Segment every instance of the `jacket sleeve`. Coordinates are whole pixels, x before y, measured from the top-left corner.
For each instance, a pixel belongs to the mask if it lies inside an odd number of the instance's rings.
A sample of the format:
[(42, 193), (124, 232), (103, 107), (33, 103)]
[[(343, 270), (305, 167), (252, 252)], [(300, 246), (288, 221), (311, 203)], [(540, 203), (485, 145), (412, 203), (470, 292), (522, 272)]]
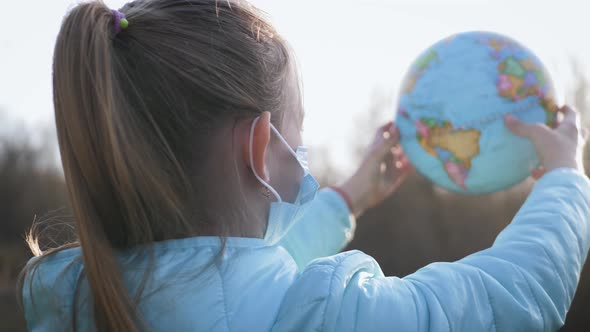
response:
[(573, 298), (590, 243), (590, 184), (586, 177), (575, 170), (559, 169), (546, 174), (536, 185), (533, 191), (513, 221), (497, 238), (492, 247), (453, 263), (434, 263), (404, 278), (384, 277), (378, 265), (374, 260), (360, 252), (351, 252), (316, 261), (309, 265), (286, 295), (275, 327), (277, 331), (292, 331), (299, 330), (346, 331), (356, 330), (377, 331), (391, 330), (410, 331), (554, 331), (563, 325), (566, 314)]
[(301, 270), (312, 260), (321, 257), (333, 255), (342, 250), (352, 239), (356, 226), (356, 222), (353, 215), (351, 214), (345, 201), (336, 191), (327, 188), (320, 191), (315, 199), (304, 215), (303, 219), (293, 226), (285, 236), (279, 243), (282, 246), (289, 252), (296, 262)]

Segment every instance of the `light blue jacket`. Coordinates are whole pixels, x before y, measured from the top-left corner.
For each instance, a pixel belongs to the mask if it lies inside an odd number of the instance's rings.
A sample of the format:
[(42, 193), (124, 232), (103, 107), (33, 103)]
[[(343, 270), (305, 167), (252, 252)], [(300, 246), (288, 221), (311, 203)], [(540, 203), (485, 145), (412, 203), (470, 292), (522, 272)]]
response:
[[(260, 239), (230, 238), (222, 259), (214, 260), (220, 246), (218, 238), (202, 237), (168, 241), (155, 245), (156, 265), (152, 280), (147, 284), (140, 307), (146, 321), (158, 331), (554, 331), (562, 325), (573, 297), (590, 244), (590, 183), (586, 177), (572, 170), (560, 169), (547, 174), (539, 181), (525, 204), (510, 225), (500, 234), (492, 247), (453, 263), (434, 263), (404, 278), (385, 277), (375, 260), (359, 251), (350, 251), (335, 255), (352, 237), (354, 225), (343, 200), (332, 190), (323, 190), (306, 218), (292, 228), (280, 245), (268, 246)], [(70, 326), (75, 284), (81, 269), (80, 249), (70, 249), (51, 256), (41, 263), (29, 289), (27, 281), (24, 288), (24, 305), (29, 329), (36, 331), (62, 331)], [(82, 298), (78, 302), (78, 329), (85, 331), (91, 329), (92, 323), (88, 310), (87, 287), (83, 281), (81, 287)], [(137, 288), (145, 259), (125, 269), (125, 277), (132, 293)], [(121, 255), (122, 264), (131, 256), (131, 251)]]

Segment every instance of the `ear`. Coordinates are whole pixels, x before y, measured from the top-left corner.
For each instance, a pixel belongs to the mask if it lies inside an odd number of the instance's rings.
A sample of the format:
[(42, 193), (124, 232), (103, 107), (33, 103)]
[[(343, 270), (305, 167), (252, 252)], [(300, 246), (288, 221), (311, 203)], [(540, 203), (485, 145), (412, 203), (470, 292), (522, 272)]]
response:
[[(270, 141), (270, 119), (271, 117), (269, 112), (263, 112), (260, 116), (253, 130), (253, 135), (252, 146), (250, 146), (250, 134), (244, 148), (244, 157), (247, 165), (253, 169), (264, 181), (269, 182), (269, 176), (265, 162), (266, 150)], [(250, 158), (250, 147), (252, 149), (252, 162)]]

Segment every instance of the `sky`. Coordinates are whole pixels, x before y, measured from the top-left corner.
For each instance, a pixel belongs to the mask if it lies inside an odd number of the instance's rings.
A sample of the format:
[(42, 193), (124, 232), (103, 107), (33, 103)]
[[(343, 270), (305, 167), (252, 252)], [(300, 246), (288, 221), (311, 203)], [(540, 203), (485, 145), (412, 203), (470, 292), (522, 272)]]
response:
[[(392, 106), (377, 123), (393, 119), (397, 92), (401, 81), (409, 65), (418, 54), (436, 41), (458, 32), (473, 30), (495, 31), (512, 37), (533, 50), (543, 61), (553, 77), (560, 98), (571, 83), (571, 59), (575, 58), (584, 64), (590, 52), (587, 33), (590, 29), (590, 2), (583, 0), (550, 1), (546, 0), (354, 0), (251, 0), (255, 5), (266, 11), (278, 30), (291, 44), (295, 52), (303, 80), (306, 115), (303, 134), (305, 143), (311, 147), (326, 147), (330, 158), (344, 171), (351, 170), (352, 145), (357, 137), (372, 137), (373, 133), (358, 132), (359, 121), (376, 122), (368, 117), (367, 111), (375, 94), (392, 96)], [(51, 65), (54, 42), (63, 16), (78, 0), (0, 0), (5, 15), (0, 22), (0, 112), (4, 112), (4, 117), (0, 119), (0, 134), (20, 123), (35, 133), (54, 126), (51, 85)], [(120, 8), (126, 1), (106, 0), (106, 4), (113, 8)], [(590, 75), (590, 63), (583, 70)]]

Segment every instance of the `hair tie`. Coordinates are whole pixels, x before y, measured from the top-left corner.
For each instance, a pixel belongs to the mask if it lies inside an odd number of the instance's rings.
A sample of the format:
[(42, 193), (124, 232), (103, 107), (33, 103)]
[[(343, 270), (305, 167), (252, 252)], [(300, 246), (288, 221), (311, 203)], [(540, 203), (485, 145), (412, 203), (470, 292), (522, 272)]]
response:
[(129, 23), (127, 19), (125, 14), (120, 12), (117, 10), (112, 10), (115, 19), (114, 20), (113, 31), (115, 35), (116, 35), (128, 27)]

